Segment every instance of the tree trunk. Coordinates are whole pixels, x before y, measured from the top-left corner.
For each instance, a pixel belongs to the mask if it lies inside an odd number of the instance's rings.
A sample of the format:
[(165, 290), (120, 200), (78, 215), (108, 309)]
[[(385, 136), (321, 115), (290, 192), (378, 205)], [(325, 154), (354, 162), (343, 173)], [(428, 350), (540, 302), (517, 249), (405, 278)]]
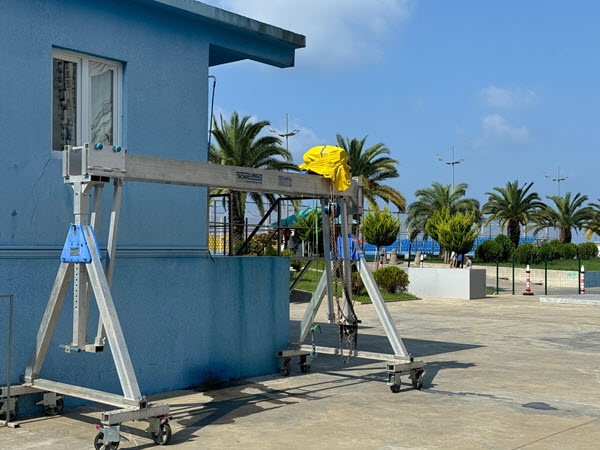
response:
[(239, 195), (246, 195), (240, 192), (232, 191), (231, 194), (231, 202), (229, 206), (231, 208), (232, 222), (232, 227), (231, 244), (233, 249), (235, 249), (238, 243), (244, 240), (245, 211), (242, 211), (239, 199)]
[(513, 245), (513, 248), (517, 248), (519, 244), (520, 236), (520, 225), (518, 221), (514, 220), (509, 220), (508, 227), (508, 236), (511, 241)]
[(570, 227), (561, 227), (559, 235), (559, 238), (563, 244), (570, 243), (572, 239), (572, 233)]

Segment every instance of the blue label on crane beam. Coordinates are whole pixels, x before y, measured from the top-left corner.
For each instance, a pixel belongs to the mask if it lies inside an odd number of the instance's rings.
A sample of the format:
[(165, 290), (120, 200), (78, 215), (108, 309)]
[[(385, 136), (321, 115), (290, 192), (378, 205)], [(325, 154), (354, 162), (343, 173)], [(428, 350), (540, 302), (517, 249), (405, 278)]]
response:
[[(91, 262), (91, 254), (81, 225), (74, 225), (72, 224), (69, 229), (69, 232), (65, 242), (61, 256), (61, 261), (66, 262), (87, 263)], [(95, 245), (99, 255), (100, 254), (93, 230), (91, 226), (90, 227), (94, 240), (93, 245)]]

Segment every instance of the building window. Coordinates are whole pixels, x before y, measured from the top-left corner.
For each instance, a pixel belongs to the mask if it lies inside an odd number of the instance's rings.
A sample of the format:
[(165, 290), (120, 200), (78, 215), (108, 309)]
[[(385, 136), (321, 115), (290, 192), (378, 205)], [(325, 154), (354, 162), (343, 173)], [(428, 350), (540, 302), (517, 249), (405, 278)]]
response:
[(120, 63), (62, 50), (54, 49), (52, 67), (52, 150), (61, 150), (67, 145), (81, 145), (86, 142), (93, 144), (114, 145), (121, 145), (121, 128), (120, 124), (122, 99), (121, 94), (122, 67)]

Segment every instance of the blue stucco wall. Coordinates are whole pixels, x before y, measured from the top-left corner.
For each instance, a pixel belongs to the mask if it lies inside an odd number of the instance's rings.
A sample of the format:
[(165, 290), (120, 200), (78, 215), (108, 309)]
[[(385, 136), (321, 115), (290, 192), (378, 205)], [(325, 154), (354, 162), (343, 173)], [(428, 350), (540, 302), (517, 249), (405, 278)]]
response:
[[(207, 258), (117, 258), (112, 293), (142, 394), (146, 394), (200, 385), (204, 382), (254, 376), (275, 372), (278, 364), (275, 352), (286, 347), (289, 336), (289, 259), (273, 257), (216, 257), (214, 262)], [(25, 369), (56, 273), (59, 261), (50, 259), (0, 259), (0, 285), (10, 292), (15, 292), (12, 379), (17, 381)], [(59, 344), (70, 344), (72, 335), (72, 288), (66, 299), (41, 372), (41, 377), (121, 394), (120, 386), (110, 351), (100, 354), (66, 353), (58, 348)], [(1, 300), (0, 308), (0, 384), (6, 381), (6, 334), (8, 302)], [(22, 414), (40, 413), (39, 407), (32, 406), (36, 396), (27, 396), (18, 401)], [(98, 317), (97, 307), (94, 302), (90, 316), (90, 337), (94, 336)], [(82, 400), (67, 398), (66, 407), (82, 404)]]
[[(59, 250), (54, 259), (15, 258), (13, 249), (24, 246), (35, 249), (62, 246), (72, 216), (72, 190), (61, 178), (61, 152), (51, 152), (51, 54), (53, 46), (123, 62), (123, 143), (131, 153), (199, 161), (206, 161), (208, 110), (208, 66), (211, 45), (234, 45), (239, 52), (247, 41), (228, 30), (154, 7), (149, 3), (107, 0), (3, 0), (0, 4), (0, 230), (0, 292), (15, 294), (14, 380), (24, 370), (58, 267)], [(288, 263), (287, 259), (221, 258), (145, 258), (117, 258), (113, 294), (143, 394), (190, 386), (214, 379), (222, 380), (268, 373), (276, 370), (275, 351), (288, 343)], [(174, 249), (206, 246), (206, 190), (201, 188), (134, 183), (124, 184), (118, 247), (150, 248), (158, 246)], [(82, 383), (93, 388), (120, 392), (111, 355), (64, 354), (57, 345), (71, 342), (72, 295), (70, 290), (41, 376), (70, 383)], [(5, 348), (6, 302), (0, 305), (0, 383), (5, 382)], [(105, 247), (111, 190), (108, 184), (97, 236), (100, 247)], [(278, 51), (270, 44), (247, 38), (253, 54), (275, 55)], [(39, 411), (31, 406), (32, 400), (22, 399), (19, 406), (25, 414)], [(92, 309), (89, 337), (93, 338), (98, 311)], [(75, 399), (68, 399), (67, 406), (77, 404)]]
[[(3, 68), (0, 72), (0, 150), (2, 159), (0, 171), (0, 244), (19, 245), (48, 245), (64, 242), (66, 226), (73, 219), (70, 187), (64, 185), (61, 176), (61, 152), (51, 152), (51, 54), (53, 46), (122, 61), (124, 65), (123, 94), (123, 143), (131, 153), (200, 161), (206, 161), (208, 102), (208, 48), (211, 36), (194, 22), (182, 17), (165, 15), (164, 11), (127, 1), (9, 1), (0, 1), (0, 56)], [(122, 227), (119, 239), (120, 245), (206, 245), (206, 189), (129, 183), (124, 190), (122, 220), (127, 226)], [(105, 239), (99, 234), (101, 244)]]

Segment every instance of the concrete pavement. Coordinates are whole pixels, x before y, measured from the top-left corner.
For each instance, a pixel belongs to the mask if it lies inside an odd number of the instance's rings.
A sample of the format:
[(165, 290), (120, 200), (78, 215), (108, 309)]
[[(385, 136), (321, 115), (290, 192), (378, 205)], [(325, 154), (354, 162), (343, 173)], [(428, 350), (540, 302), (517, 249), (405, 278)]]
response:
[[(384, 363), (355, 359), (345, 366), (339, 357), (321, 356), (314, 360), (310, 373), (303, 375), (295, 365), (288, 379), (277, 375), (245, 380), (217, 387), (172, 392), (154, 396), (153, 400), (164, 399), (171, 404), (174, 418), (171, 447), (184, 449), (211, 448), (482, 448), (490, 449), (597, 448), (600, 439), (600, 308), (582, 306), (540, 304), (539, 297), (502, 296), (476, 300), (452, 300), (430, 299), (388, 303), (389, 307), (409, 351), (425, 360), (425, 388), (421, 391), (414, 391), (407, 378), (400, 393), (394, 395), (385, 384)], [(65, 411), (62, 416), (24, 418), (19, 429), (0, 429), (0, 449), (91, 449), (102, 405), (92, 405)], [(372, 305), (360, 304), (355, 308), (363, 326), (359, 338), (359, 348), (366, 351), (391, 352)], [(145, 423), (127, 423), (122, 434), (131, 441), (121, 443), (121, 448), (151, 448), (155, 446), (144, 431)], [(337, 345), (337, 329), (322, 324), (323, 334), (314, 336), (318, 345)], [(306, 303), (291, 304), (292, 327), (297, 327)]]

